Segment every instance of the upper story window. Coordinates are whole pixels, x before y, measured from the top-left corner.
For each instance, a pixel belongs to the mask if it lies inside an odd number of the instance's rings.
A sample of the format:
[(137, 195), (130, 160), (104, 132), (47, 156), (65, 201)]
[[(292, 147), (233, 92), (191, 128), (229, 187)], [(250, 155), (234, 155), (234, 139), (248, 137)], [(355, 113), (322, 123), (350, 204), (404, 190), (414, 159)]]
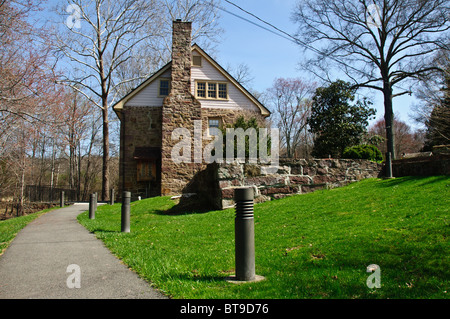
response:
[(161, 79), (159, 83), (159, 96), (163, 97), (164, 96), (168, 96), (170, 91), (170, 80), (166, 79)]
[(211, 81), (196, 81), (196, 90), (195, 94), (196, 98), (207, 99), (228, 100), (228, 88), (227, 83)]
[(228, 99), (227, 84), (225, 83), (219, 83), (218, 86), (218, 97), (222, 99)]
[(213, 98), (213, 99), (217, 98), (217, 83), (208, 83), (208, 98)]
[(197, 82), (197, 83), (196, 97), (202, 98), (206, 98), (206, 83), (204, 82)]
[(197, 67), (201, 67), (202, 65), (202, 57), (200, 56), (194, 56), (196, 55), (192, 56), (192, 65)]

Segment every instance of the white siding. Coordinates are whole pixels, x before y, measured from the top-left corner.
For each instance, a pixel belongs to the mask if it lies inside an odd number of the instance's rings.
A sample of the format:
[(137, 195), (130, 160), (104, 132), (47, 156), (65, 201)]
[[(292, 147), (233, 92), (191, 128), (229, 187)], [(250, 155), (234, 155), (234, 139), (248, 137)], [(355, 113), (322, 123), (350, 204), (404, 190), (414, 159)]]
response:
[[(195, 80), (201, 80), (222, 81), (228, 83), (228, 94), (229, 100), (213, 100), (199, 99), (203, 109), (204, 108), (242, 109), (259, 111), (259, 109), (251, 100), (229, 81), (227, 79), (223, 74), (204, 58), (202, 58), (202, 67), (191, 67), (191, 91), (194, 96), (195, 92)], [(163, 74), (154, 80), (128, 101), (126, 102), (125, 106), (144, 106), (155, 107), (162, 106), (164, 97), (159, 97), (159, 78), (165, 78), (170, 79), (171, 75), (170, 69)], [(193, 55), (199, 55), (195, 50)]]
[[(240, 90), (227, 80), (225, 76), (203, 57), (202, 62), (202, 67), (191, 67), (191, 90), (192, 94), (195, 94), (195, 80), (201, 80), (222, 81), (228, 83), (228, 92), (229, 100), (226, 101), (222, 100), (215, 100), (197, 99), (201, 102), (202, 108), (218, 108), (231, 109), (235, 108), (259, 111), (259, 108), (244, 94)], [(193, 55), (199, 55), (195, 50)]]
[(164, 97), (159, 97), (159, 78), (165, 78), (170, 79), (171, 75), (170, 69), (169, 70), (156, 79), (144, 88), (127, 102), (125, 105), (128, 106), (148, 106), (155, 107), (162, 106)]

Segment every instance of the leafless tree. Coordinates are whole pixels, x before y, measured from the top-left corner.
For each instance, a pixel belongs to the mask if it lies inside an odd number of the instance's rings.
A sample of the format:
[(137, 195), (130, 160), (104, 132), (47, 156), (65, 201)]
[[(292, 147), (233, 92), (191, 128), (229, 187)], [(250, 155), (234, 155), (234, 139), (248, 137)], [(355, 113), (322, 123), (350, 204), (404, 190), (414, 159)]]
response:
[(316, 84), (303, 81), (300, 79), (288, 79), (280, 78), (275, 80), (272, 88), (268, 89), (268, 100), (271, 106), (274, 116), (274, 120), (280, 130), (280, 134), (281, 142), (286, 146), (286, 156), (290, 158), (294, 157), (296, 149), (299, 147), (304, 136), (303, 143), (306, 139), (307, 129), (307, 119), (310, 114), (311, 106), (311, 99), (316, 88)]
[(75, 72), (69, 72), (65, 74), (64, 82), (86, 97), (101, 110), (103, 122), (103, 158), (102, 181), (102, 197), (105, 201), (109, 196), (109, 166), (110, 156), (109, 109), (114, 100), (114, 94), (120, 92), (119, 87), (132, 79), (128, 79), (117, 82), (115, 76), (116, 70), (130, 59), (130, 52), (152, 35), (148, 30), (151, 23), (155, 18), (155, 1), (149, 0), (97, 0), (93, 1), (83, 0), (68, 1), (65, 5), (59, 7), (60, 13), (68, 11), (71, 15), (66, 18), (64, 30), (56, 35), (57, 40), (56, 47), (61, 56), (69, 61)]
[[(395, 144), (396, 153), (400, 156), (409, 153), (415, 153), (420, 151), (423, 146), (423, 132), (419, 130), (414, 130), (406, 123), (400, 120), (394, 119), (395, 125), (394, 124), (396, 140), (399, 142)], [(383, 152), (387, 152), (387, 145), (385, 139), (386, 130), (383, 117), (377, 121), (370, 127), (368, 132), (368, 136), (379, 136), (384, 138), (378, 146), (378, 148)]]
[(421, 82), (416, 94), (420, 102), (415, 105), (413, 117), (417, 122), (427, 127), (428, 131), (428, 135), (427, 146), (431, 147), (431, 144), (450, 144), (450, 51), (444, 51), (442, 50), (436, 53), (435, 64), (445, 71), (436, 76), (424, 78)]
[(336, 66), (340, 73), (345, 75), (358, 86), (376, 90), (383, 92), (388, 150), (394, 158), (393, 97), (412, 92), (409, 88), (404, 88), (399, 85), (404, 85), (406, 79), (416, 78), (435, 72), (439, 67), (429, 64), (431, 55), (439, 48), (448, 48), (449, 8), (447, 0), (305, 0), (299, 2), (293, 14), (293, 20), (299, 24), (298, 36), (302, 39), (302, 44), (313, 50), (317, 54), (303, 65), (325, 79), (330, 79), (331, 72)]
[(152, 42), (154, 51), (159, 53), (161, 60), (169, 62), (172, 43), (171, 36), (172, 22), (177, 19), (184, 21), (193, 21), (192, 41), (203, 47), (203, 49), (210, 51), (219, 41), (223, 31), (219, 25), (219, 15), (217, 7), (221, 0), (160, 0), (160, 5), (162, 12), (159, 18), (160, 23), (159, 27), (161, 31), (158, 37), (154, 37)]
[(251, 71), (248, 65), (244, 63), (241, 63), (236, 66), (229, 64), (225, 67), (226, 71), (232, 75), (236, 80), (238, 82), (242, 85), (247, 89), (250, 89), (251, 83), (253, 82), (254, 78), (251, 73)]
[[(64, 157), (68, 158), (68, 186), (72, 189), (76, 189), (78, 198), (81, 199), (81, 162), (82, 158), (81, 149), (81, 143), (89, 138), (90, 129), (94, 130), (95, 129), (90, 127), (91, 118), (90, 113), (90, 105), (88, 100), (77, 91), (68, 88), (66, 91), (66, 98), (62, 106), (66, 111), (63, 116), (64, 125), (59, 125), (60, 140), (62, 140), (64, 146), (69, 146), (63, 149), (69, 153)], [(85, 174), (90, 173), (85, 170)]]
[(208, 28), (216, 23), (214, 10), (205, 10), (205, 2), (189, 0), (180, 1), (156, 0), (68, 0), (65, 4), (58, 7), (59, 12), (66, 15), (65, 29), (57, 35), (57, 50), (72, 66), (71, 72), (66, 72), (64, 81), (89, 99), (101, 110), (103, 121), (103, 150), (102, 195), (103, 200), (108, 199), (110, 178), (109, 167), (110, 163), (110, 122), (109, 109), (116, 100), (130, 90), (130, 84), (134, 84), (153, 71), (154, 65), (146, 65), (146, 61), (153, 60), (156, 65), (161, 61), (168, 61), (171, 47), (168, 45), (171, 34), (172, 19), (178, 18), (198, 22), (198, 26), (194, 31), (194, 39), (204, 35)]
[[(33, 175), (28, 173), (33, 167), (33, 159), (37, 150), (42, 156), (46, 138), (42, 138), (43, 126), (49, 123), (48, 117), (52, 114), (52, 120), (58, 121), (58, 113), (54, 110), (61, 97), (59, 93), (60, 87), (55, 83), (56, 75), (54, 71), (49, 43), (45, 28), (38, 23), (33, 23), (38, 20), (41, 0), (12, 0), (10, 1), (0, 1), (0, 154), (3, 164), (8, 166), (8, 170), (2, 169), (0, 173), (7, 173), (0, 179), (9, 183), (9, 193), (19, 203), (19, 207), (23, 207), (25, 185)], [(3, 191), (6, 185), (2, 185)]]
[(48, 106), (56, 95), (55, 84), (55, 77), (50, 60), (50, 47), (46, 41), (45, 33), (43, 28), (31, 25), (29, 15), (34, 14), (40, 10), (39, 1), (27, 0), (17, 0), (13, 1), (0, 1), (0, 121), (2, 125), (0, 132), (0, 137), (8, 132), (10, 127), (14, 125), (16, 119), (23, 119), (29, 121), (44, 120), (44, 114), (50, 110)]
[(145, 45), (134, 48), (129, 51), (130, 58), (117, 69), (117, 80), (120, 81), (128, 80), (120, 88), (119, 96), (123, 96), (138, 85), (145, 79), (171, 60), (172, 40), (172, 24), (174, 20), (179, 19), (183, 21), (189, 21), (193, 22), (192, 40), (213, 55), (215, 46), (220, 41), (223, 31), (219, 25), (220, 16), (218, 10), (218, 6), (219, 0), (155, 0), (155, 4), (154, 12), (157, 17), (147, 29), (146, 33), (152, 35), (145, 40)]

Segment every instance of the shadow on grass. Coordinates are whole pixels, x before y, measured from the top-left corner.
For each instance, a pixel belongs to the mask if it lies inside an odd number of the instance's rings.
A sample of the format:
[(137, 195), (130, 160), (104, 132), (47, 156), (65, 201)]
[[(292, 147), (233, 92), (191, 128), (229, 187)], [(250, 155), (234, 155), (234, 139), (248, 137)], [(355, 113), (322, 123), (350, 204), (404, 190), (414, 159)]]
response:
[(112, 234), (121, 233), (121, 231), (120, 229), (116, 230), (106, 230), (99, 227), (97, 228), (93, 228), (95, 229), (90, 230), (90, 234), (91, 233), (95, 235), (102, 233), (108, 234), (110, 233)]
[(421, 186), (431, 184), (442, 181), (444, 181), (446, 180), (450, 182), (450, 175), (443, 175), (439, 176), (436, 176), (436, 178), (425, 182), (419, 185)]
[(384, 187), (387, 188), (406, 183), (423, 181), (422, 183), (418, 184), (418, 186), (422, 186), (439, 182), (445, 180), (449, 180), (450, 182), (450, 175), (443, 175), (439, 176), (414, 176), (398, 177), (393, 179), (387, 180), (385, 180), (385, 182), (380, 184), (380, 187)]
[(223, 275), (225, 276), (213, 276), (207, 275), (191, 274), (187, 274), (186, 273), (182, 274), (166, 275), (161, 277), (164, 281), (177, 279), (178, 280), (183, 281), (204, 282), (226, 282), (227, 279), (229, 279), (229, 276)]
[(181, 197), (179, 203), (172, 207), (166, 210), (155, 210), (154, 213), (158, 215), (164, 215), (173, 216), (193, 214), (203, 214), (212, 211), (216, 210), (208, 203), (197, 196), (193, 196), (188, 198)]
[(168, 210), (157, 210), (152, 213), (154, 213), (158, 215), (169, 216), (177, 216), (195, 214), (204, 214), (209, 212), (212, 210), (206, 210), (208, 209), (202, 210), (198, 210), (194, 209), (188, 210), (180, 208), (172, 208)]

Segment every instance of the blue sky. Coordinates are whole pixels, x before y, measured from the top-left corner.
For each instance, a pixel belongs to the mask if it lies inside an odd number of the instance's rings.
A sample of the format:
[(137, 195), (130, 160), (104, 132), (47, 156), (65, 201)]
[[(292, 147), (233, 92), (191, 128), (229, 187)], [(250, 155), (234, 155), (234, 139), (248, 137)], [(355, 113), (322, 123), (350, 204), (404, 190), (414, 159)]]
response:
[[(306, 58), (301, 48), (292, 42), (243, 20), (226, 12), (220, 11), (220, 23), (224, 31), (214, 55), (219, 63), (224, 67), (230, 65), (234, 67), (242, 63), (248, 66), (254, 79), (249, 88), (262, 92), (271, 87), (275, 79), (280, 77), (289, 78), (298, 77), (309, 81), (313, 75), (299, 70), (298, 63)], [(235, 4), (292, 35), (296, 33), (297, 26), (291, 21), (291, 15), (297, 0), (230, 0)], [(399, 115), (401, 120), (406, 122), (413, 127), (417, 126), (410, 118), (410, 105), (416, 101), (407, 95), (394, 100), (394, 112)], [(384, 116), (383, 98), (380, 92), (372, 92), (370, 97), (374, 103), (374, 107), (377, 111), (376, 118), (378, 119)], [(223, 0), (220, 5), (225, 9), (268, 28), (268, 26), (250, 16)], [(56, 0), (48, 0), (49, 7), (62, 1)]]
[[(279, 77), (290, 78), (298, 77), (304, 79), (311, 79), (311, 74), (300, 71), (298, 65), (301, 60), (305, 58), (300, 47), (284, 38), (278, 36), (225, 12), (221, 11), (220, 23), (225, 32), (221, 42), (217, 48), (217, 59), (224, 67), (228, 64), (235, 66), (243, 62), (248, 66), (254, 79), (252, 83), (252, 88), (260, 92), (272, 86), (274, 80)], [(291, 14), (297, 0), (232, 0), (237, 5), (290, 34), (295, 34), (296, 26), (291, 20)], [(399, 115), (400, 119), (413, 127), (418, 127), (409, 116), (412, 112), (410, 108), (412, 103), (416, 103), (414, 98), (406, 96), (394, 98), (394, 112)], [(370, 98), (374, 103), (373, 107), (377, 110), (376, 119), (382, 118), (384, 114), (383, 99), (381, 92), (372, 92)], [(222, 5), (225, 9), (258, 23), (262, 23), (222, 0)]]
[[(255, 90), (262, 91), (272, 86), (274, 79), (280, 77), (298, 77), (303, 74), (296, 69), (301, 57), (301, 51), (299, 47), (288, 40), (271, 33), (223, 11), (220, 11), (221, 15), (220, 21), (224, 32), (222, 40), (217, 49), (217, 57), (220, 63), (230, 64), (235, 66), (241, 63), (247, 64), (254, 79), (252, 85)], [(233, 2), (264, 20), (291, 34), (295, 33), (296, 26), (290, 21), (290, 15), (296, 0), (234, 0)], [(226, 9), (261, 25), (262, 23), (222, 0), (222, 6)]]

